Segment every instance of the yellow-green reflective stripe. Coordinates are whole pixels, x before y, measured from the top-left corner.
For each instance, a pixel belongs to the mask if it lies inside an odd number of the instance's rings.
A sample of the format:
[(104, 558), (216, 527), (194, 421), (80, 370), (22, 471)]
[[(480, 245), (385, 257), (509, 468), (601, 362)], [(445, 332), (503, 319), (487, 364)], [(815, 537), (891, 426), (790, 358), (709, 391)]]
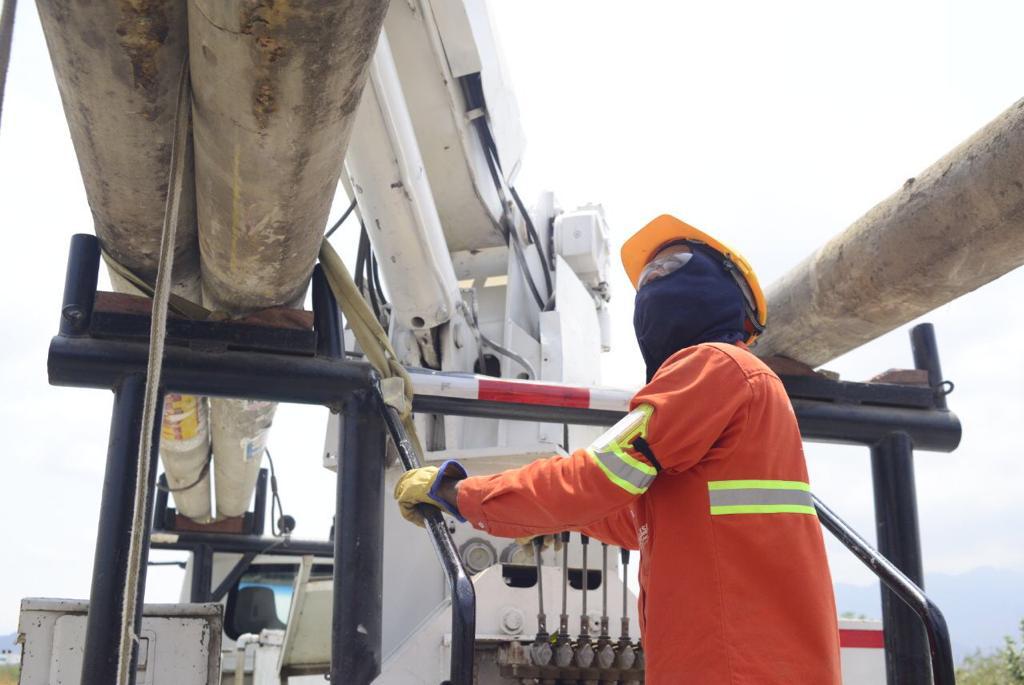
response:
[(638, 473), (633, 469), (618, 459), (617, 455), (610, 453), (600, 453), (587, 449), (588, 453), (592, 459), (609, 479), (618, 486), (630, 493), (636, 495), (643, 494), (653, 480), (653, 476), (646, 476)]
[(816, 515), (808, 483), (800, 481), (745, 479), (746, 480), (708, 481), (710, 511), (711, 515), (794, 513)]
[(783, 489), (746, 488), (742, 489), (718, 490), (709, 492), (709, 503), (711, 507), (722, 506), (745, 505), (789, 505), (812, 506), (812, 500), (810, 492), (801, 490)]
[(772, 480), (728, 480), (724, 481), (708, 481), (708, 491), (723, 490), (750, 489), (780, 489), (810, 491), (809, 483), (798, 481)]
[(744, 514), (757, 514), (790, 513), (817, 515), (813, 506), (793, 505), (730, 505), (728, 506), (712, 506), (710, 514), (715, 515)]
[(653, 408), (646, 404), (640, 404), (618, 422), (595, 440), (590, 446), (593, 450), (600, 452), (610, 451), (614, 446), (629, 446), (638, 435), (646, 438), (648, 423), (653, 413)]
[(652, 477), (657, 475), (657, 471), (654, 467), (649, 465), (634, 458), (619, 447), (619, 445), (614, 444), (611, 451), (620, 459), (633, 468)]

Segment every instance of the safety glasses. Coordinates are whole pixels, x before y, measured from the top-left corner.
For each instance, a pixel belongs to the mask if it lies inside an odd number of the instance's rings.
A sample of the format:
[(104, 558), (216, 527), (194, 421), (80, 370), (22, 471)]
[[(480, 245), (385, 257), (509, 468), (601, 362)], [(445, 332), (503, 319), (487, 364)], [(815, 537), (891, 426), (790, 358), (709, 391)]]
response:
[(661, 250), (642, 270), (637, 283), (638, 290), (647, 284), (672, 273), (683, 267), (692, 257), (692, 252), (688, 246), (681, 244), (677, 245), (671, 245)]

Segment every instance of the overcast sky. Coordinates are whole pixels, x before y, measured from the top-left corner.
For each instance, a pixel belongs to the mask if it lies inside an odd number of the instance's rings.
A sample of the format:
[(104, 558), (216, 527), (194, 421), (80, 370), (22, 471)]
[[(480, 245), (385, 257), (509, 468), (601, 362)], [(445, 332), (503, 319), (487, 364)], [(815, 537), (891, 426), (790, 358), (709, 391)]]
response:
[[(529, 145), (518, 184), (525, 199), (552, 188), (566, 209), (587, 202), (602, 202), (612, 229), (613, 249), (657, 213), (670, 212), (740, 248), (768, 284), (1024, 94), (1020, 78), (1024, 4), (991, 0), (818, 2), (632, 2), (503, 0), (492, 4)], [(92, 222), (33, 3), (21, 3), (0, 137), (0, 196), (7, 250), (0, 279), (5, 334), (0, 341), (0, 435), (4, 436), (0, 492), (5, 563), (0, 568), (0, 634), (16, 628), (19, 599), (26, 596), (87, 597), (111, 403), (108, 392), (52, 388), (46, 384), (46, 347), (57, 326), (68, 239), (75, 232), (92, 232)], [(923, 318), (936, 324), (945, 375), (957, 384), (949, 404), (962, 420), (965, 438), (955, 454), (918, 453), (917, 478), (926, 570), (956, 573), (984, 566), (1024, 570), (1021, 489), (1024, 473), (1018, 429), (1024, 410), (1024, 365), (1016, 351), (1024, 331), (1018, 311), (1024, 273), (1016, 272)], [(298, 518), (301, 537), (326, 537), (333, 505), (333, 478), (319, 467), (326, 409), (281, 407), (271, 438), (286, 508)], [(808, 445), (814, 490), (870, 539), (874, 540), (869, 466), (866, 449)], [(603, 366), (607, 384), (636, 388), (644, 371), (631, 333), (631, 289), (617, 268), (612, 313), (617, 335)], [(911, 367), (907, 326), (827, 365), (849, 379), (862, 380), (890, 367)], [(829, 547), (835, 580), (866, 584), (872, 579), (843, 549)], [(173, 600), (178, 594), (178, 571), (152, 570), (149, 600)]]

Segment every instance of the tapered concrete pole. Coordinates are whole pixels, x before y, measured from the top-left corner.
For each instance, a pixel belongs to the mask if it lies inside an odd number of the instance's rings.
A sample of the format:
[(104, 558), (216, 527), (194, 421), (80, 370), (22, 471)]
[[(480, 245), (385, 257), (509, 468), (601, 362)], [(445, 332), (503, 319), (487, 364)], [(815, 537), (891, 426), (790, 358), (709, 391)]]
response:
[[(178, 0), (154, 0), (150, 2), (68, 2), (64, 0), (37, 0), (38, 10), (97, 234), (107, 256), (151, 284), (155, 281), (166, 200), (178, 85), (188, 48), (186, 5)], [(161, 453), (171, 488), (193, 486), (174, 493), (176, 507), (183, 515), (205, 521), (211, 514), (209, 478), (200, 478), (210, 448), (206, 399), (193, 396), (173, 395), (166, 398)], [(200, 267), (192, 167), (191, 135), (187, 147), (173, 270), (173, 293), (195, 302), (200, 302)], [(129, 282), (111, 270), (111, 282), (118, 292), (139, 294)]]
[[(64, 0), (37, 0), (39, 15), (95, 225), (96, 234), (107, 254), (129, 270), (152, 283), (156, 275), (165, 204), (178, 81), (187, 53), (186, 9), (183, 3), (167, 0), (148, 2), (68, 2)], [(197, 239), (190, 139), (174, 259), (174, 293), (190, 299), (199, 299), (199, 251)], [(132, 292), (126, 283), (112, 276), (118, 290)]]
[[(767, 289), (769, 326), (753, 350), (760, 356), (782, 355), (816, 367), (1007, 273), (1024, 263), (1024, 100), (1020, 101), (882, 202)], [(1008, 314), (1016, 304), (1007, 302)]]
[(257, 309), (300, 302), (312, 272), (341, 170), (350, 133), (388, 4), (386, 0), (279, 0), (275, 2), (244, 0), (191, 0), (188, 5), (189, 49), (192, 76), (196, 190), (204, 297), (209, 307), (241, 315)]
[[(276, 0), (191, 0), (188, 5), (189, 49), (192, 77), (196, 191), (204, 302), (211, 308), (237, 315), (272, 306), (301, 305), (316, 260), (359, 103), (388, 4), (386, 0)], [(246, 512), (257, 478), (275, 408), (273, 403), (212, 398), (210, 402), (217, 516), (234, 518)]]

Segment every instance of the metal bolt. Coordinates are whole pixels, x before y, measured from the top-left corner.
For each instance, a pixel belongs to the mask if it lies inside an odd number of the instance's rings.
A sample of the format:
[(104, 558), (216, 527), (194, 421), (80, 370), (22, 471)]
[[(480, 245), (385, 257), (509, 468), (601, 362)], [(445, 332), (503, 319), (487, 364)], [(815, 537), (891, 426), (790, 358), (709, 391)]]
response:
[(501, 623), (502, 630), (512, 635), (516, 635), (522, 632), (523, 626), (525, 622), (522, 612), (516, 608), (510, 608), (505, 610), (502, 616)]
[(62, 316), (71, 326), (77, 330), (84, 324), (86, 317), (85, 311), (78, 304), (69, 304), (62, 309)]

